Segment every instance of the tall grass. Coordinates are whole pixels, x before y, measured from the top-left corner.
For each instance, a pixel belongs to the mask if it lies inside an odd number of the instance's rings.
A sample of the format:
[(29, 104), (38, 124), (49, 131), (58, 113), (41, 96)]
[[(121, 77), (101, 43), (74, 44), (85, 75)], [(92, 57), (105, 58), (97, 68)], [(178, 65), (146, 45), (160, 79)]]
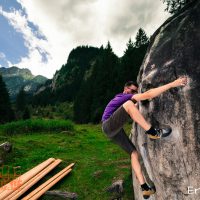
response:
[(69, 120), (54, 120), (36, 119), (30, 119), (28, 120), (22, 120), (14, 122), (12, 122), (2, 125), (0, 125), (0, 132), (7, 135), (11, 135), (27, 133), (38, 132), (42, 132), (63, 131), (73, 131), (74, 129), (74, 123)]

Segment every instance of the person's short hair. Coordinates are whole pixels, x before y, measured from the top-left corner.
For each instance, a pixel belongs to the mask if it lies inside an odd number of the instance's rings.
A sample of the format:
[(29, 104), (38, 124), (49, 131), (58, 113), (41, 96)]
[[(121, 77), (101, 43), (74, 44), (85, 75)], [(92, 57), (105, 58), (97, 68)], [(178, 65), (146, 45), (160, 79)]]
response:
[(135, 85), (137, 88), (138, 86), (137, 82), (133, 81), (129, 81), (125, 83), (124, 87), (128, 87), (132, 85)]

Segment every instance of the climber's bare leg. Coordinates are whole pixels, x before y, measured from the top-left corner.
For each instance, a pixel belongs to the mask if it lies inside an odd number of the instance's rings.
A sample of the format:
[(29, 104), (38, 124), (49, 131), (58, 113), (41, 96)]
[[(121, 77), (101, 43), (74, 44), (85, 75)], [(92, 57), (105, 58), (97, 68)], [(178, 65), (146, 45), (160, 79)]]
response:
[(139, 158), (138, 153), (137, 151), (133, 151), (131, 155), (131, 163), (132, 169), (133, 169), (136, 176), (140, 184), (141, 185), (145, 183), (145, 180), (143, 175), (142, 172), (141, 166), (139, 162)]
[(126, 111), (134, 121), (140, 125), (145, 131), (149, 130), (151, 127), (151, 126), (144, 118), (138, 109), (135, 105), (131, 100), (128, 101), (123, 104), (123, 106)]

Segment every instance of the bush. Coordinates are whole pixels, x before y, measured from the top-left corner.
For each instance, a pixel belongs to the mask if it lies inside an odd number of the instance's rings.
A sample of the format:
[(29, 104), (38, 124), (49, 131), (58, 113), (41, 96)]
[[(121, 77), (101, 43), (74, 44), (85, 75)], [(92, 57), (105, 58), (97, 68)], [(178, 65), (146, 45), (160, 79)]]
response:
[(5, 124), (0, 126), (0, 131), (5, 134), (10, 135), (12, 135), (21, 133), (44, 132), (46, 131), (48, 132), (55, 131), (73, 131), (74, 129), (74, 124), (69, 120), (52, 120), (36, 119), (32, 120), (28, 119), (30, 120), (22, 120)]
[(73, 120), (73, 103), (67, 102), (62, 102), (64, 103), (59, 103), (55, 105), (48, 105), (43, 107), (37, 106), (39, 107), (34, 107), (31, 112), (31, 115), (37, 118), (56, 119), (62, 119), (69, 120)]

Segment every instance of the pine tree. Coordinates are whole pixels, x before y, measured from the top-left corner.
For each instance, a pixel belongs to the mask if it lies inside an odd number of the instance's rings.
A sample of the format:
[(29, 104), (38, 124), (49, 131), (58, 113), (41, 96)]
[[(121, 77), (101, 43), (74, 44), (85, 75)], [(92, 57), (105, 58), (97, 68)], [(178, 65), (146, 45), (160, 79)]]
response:
[(133, 52), (134, 48), (134, 44), (131, 39), (131, 37), (126, 45), (127, 47), (127, 48), (124, 53), (125, 54), (129, 54)]
[(105, 50), (111, 53), (113, 53), (113, 51), (110, 43), (109, 40), (106, 46)]
[(26, 106), (23, 114), (23, 118), (24, 120), (29, 119), (31, 118), (30, 111), (28, 107)]
[(16, 107), (17, 111), (24, 111), (26, 106), (26, 96), (25, 92), (23, 88), (22, 87), (18, 94), (16, 98)]
[(25, 92), (23, 88), (24, 87), (22, 87), (18, 94), (16, 98), (16, 113), (17, 119), (26, 119), (30, 118), (30, 113), (27, 107), (26, 93)]
[(165, 10), (172, 14), (175, 14), (176, 13), (181, 9), (187, 4), (195, 0), (162, 0), (164, 1), (162, 2), (167, 4), (167, 6)]
[(14, 120), (14, 113), (11, 107), (11, 105), (8, 92), (5, 84), (3, 80), (1, 74), (0, 77), (0, 123), (4, 123)]
[(121, 59), (120, 68), (120, 74), (117, 76), (119, 76), (121, 80), (121, 84), (123, 84), (126, 82), (131, 80), (136, 81), (139, 70), (143, 60), (144, 56), (146, 52), (147, 47), (149, 43), (149, 40), (145, 32), (142, 28), (140, 28), (137, 33), (136, 37), (136, 41), (133, 43), (131, 39), (131, 37), (129, 40), (126, 46), (127, 46), (126, 51), (125, 49), (124, 55)]
[(136, 41), (134, 45), (135, 45), (136, 48), (138, 48), (142, 46), (147, 45), (149, 42), (149, 40), (145, 32), (142, 28), (140, 28), (137, 33), (136, 37)]

